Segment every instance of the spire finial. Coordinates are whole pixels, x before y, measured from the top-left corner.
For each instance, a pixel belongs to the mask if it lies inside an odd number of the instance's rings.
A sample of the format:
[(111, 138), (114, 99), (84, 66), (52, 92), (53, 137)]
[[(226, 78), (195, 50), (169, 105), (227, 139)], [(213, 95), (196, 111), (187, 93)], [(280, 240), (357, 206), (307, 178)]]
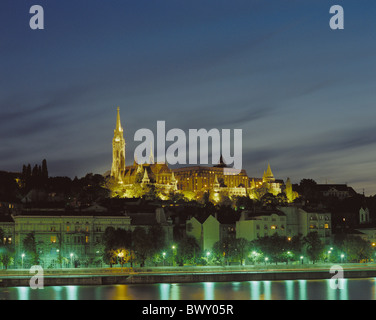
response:
[(120, 118), (120, 108), (118, 105), (117, 110), (117, 115), (116, 130), (118, 131), (122, 131), (121, 123)]
[(154, 164), (154, 158), (153, 147), (153, 143), (151, 143), (150, 148), (150, 153), (149, 162), (150, 164)]

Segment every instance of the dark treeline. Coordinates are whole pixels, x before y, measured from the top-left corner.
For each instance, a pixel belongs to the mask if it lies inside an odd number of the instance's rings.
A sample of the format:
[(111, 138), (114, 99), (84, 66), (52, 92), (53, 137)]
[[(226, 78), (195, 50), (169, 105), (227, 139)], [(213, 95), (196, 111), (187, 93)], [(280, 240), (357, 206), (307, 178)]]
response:
[(109, 191), (104, 187), (105, 179), (102, 175), (89, 173), (85, 177), (72, 179), (68, 177), (50, 177), (48, 172), (47, 161), (44, 159), (41, 164), (36, 164), (32, 166), (31, 164), (23, 165), (21, 173), (0, 172), (0, 201), (11, 202), (20, 202), (40, 205), (47, 204), (64, 207), (75, 206), (73, 207), (89, 205), (96, 201), (101, 201), (109, 197)]

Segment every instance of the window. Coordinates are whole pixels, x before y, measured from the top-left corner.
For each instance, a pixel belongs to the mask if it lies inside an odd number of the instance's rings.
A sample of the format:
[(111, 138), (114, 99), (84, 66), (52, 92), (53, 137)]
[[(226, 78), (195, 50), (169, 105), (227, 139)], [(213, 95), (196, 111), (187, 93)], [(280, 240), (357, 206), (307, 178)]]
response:
[(325, 229), (329, 229), (329, 224), (326, 223), (324, 226)]
[(276, 225), (272, 225), (271, 228), (273, 230), (277, 229), (277, 226)]
[(89, 243), (89, 236), (86, 236), (85, 239), (85, 243)]
[(51, 236), (51, 243), (56, 243), (56, 236)]

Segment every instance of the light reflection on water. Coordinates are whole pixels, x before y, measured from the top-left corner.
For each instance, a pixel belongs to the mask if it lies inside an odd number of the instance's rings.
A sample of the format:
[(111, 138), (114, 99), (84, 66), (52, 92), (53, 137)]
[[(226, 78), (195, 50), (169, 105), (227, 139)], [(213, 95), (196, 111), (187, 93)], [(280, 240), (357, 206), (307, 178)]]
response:
[(376, 278), (367, 278), (365, 279), (342, 279), (343, 289), (336, 288), (330, 280), (302, 280), (268, 281), (226, 282), (211, 282), (171, 284), (165, 283), (161, 284), (131, 285), (87, 286), (62, 286), (46, 287), (41, 290), (33, 290), (29, 287), (9, 288), (0, 288), (0, 299), (5, 300), (118, 300), (309, 300), (376, 300)]

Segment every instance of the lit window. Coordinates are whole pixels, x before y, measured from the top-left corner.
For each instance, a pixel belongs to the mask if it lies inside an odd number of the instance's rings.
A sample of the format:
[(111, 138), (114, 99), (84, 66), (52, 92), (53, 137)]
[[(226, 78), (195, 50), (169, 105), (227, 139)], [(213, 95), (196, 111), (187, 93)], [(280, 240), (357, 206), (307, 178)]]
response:
[(324, 227), (325, 229), (329, 229), (329, 224), (325, 224)]
[(56, 243), (56, 236), (51, 236), (51, 243)]
[(271, 228), (273, 230), (277, 229), (277, 226), (276, 225), (272, 225)]

